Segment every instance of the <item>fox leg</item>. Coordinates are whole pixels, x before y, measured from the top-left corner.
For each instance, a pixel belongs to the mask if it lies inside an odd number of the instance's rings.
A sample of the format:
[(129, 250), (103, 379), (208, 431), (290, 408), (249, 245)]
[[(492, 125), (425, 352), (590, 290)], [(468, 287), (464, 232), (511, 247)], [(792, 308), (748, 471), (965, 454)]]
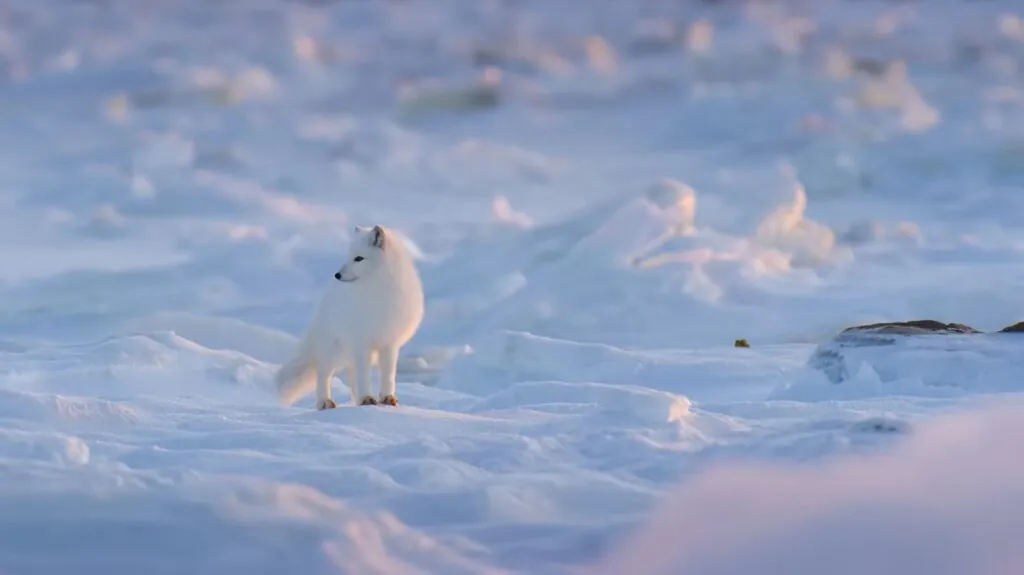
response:
[(317, 399), (316, 408), (320, 410), (336, 408), (337, 404), (331, 399), (331, 382), (334, 372), (329, 369), (317, 370)]
[(379, 402), (383, 404), (394, 406), (397, 405), (396, 390), (396, 376), (398, 356), (398, 349), (394, 347), (386, 347), (379, 350), (378, 360), (378, 364), (380, 379)]
[(356, 395), (359, 399), (360, 405), (374, 405), (378, 403), (371, 393), (371, 380), (370, 380), (372, 360), (371, 353), (367, 351), (361, 351), (354, 354), (353, 363), (354, 379), (356, 391)]

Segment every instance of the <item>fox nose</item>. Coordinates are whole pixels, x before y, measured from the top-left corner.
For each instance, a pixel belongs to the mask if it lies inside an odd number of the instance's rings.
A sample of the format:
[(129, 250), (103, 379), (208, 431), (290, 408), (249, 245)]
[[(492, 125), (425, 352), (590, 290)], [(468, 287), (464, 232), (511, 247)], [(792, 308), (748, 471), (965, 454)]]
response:
[(340, 272), (338, 272), (334, 274), (334, 277), (336, 280), (340, 280), (342, 276)]

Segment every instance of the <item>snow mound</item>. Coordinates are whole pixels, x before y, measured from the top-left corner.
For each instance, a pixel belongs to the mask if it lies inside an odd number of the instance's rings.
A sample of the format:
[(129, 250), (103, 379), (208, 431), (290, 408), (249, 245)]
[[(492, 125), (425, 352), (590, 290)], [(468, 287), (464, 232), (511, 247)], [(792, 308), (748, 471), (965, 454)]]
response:
[(90, 450), (88, 444), (80, 437), (61, 433), (8, 430), (0, 431), (0, 460), (5, 468), (12, 460), (35, 463), (50, 463), (62, 467), (72, 467), (89, 464)]
[(794, 380), (784, 384), (772, 393), (771, 398), (811, 401), (902, 395), (933, 397), (956, 397), (984, 393), (1017, 392), (1022, 390), (1019, 374), (1024, 367), (1021, 351), (1024, 341), (1015, 333), (891, 333), (854, 330), (844, 332), (820, 344), (812, 353), (803, 372), (794, 372)]
[(485, 399), (476, 407), (491, 409), (504, 409), (521, 408), (560, 411), (570, 409), (577, 412), (583, 407), (595, 408), (599, 417), (614, 417), (621, 425), (631, 422), (652, 425), (682, 421), (690, 413), (691, 402), (685, 397), (640, 387), (589, 383), (571, 383), (556, 381), (537, 381), (514, 385)]
[(257, 359), (281, 364), (289, 358), (298, 339), (291, 334), (230, 318), (222, 318), (182, 312), (158, 312), (128, 321), (122, 327), (122, 331), (147, 332), (165, 332), (170, 331), (208, 348), (224, 350), (235, 350)]
[[(755, 236), (756, 240), (763, 245), (776, 248), (790, 255), (793, 265), (804, 267), (813, 267), (827, 263), (839, 257), (833, 230), (815, 221), (805, 218), (807, 206), (807, 193), (799, 183), (794, 189), (794, 194), (790, 202), (781, 204), (765, 217), (756, 229)], [(852, 257), (847, 250), (842, 256)]]
[(1024, 465), (1016, 455), (1018, 439), (1024, 431), (1024, 405), (1018, 402), (931, 420), (891, 451), (808, 466), (789, 466), (767, 463), (723, 463), (688, 480), (658, 508), (655, 515), (589, 573), (613, 575), (624, 573), (709, 575), (752, 573), (796, 575), (874, 573), (928, 573), (942, 575), (1018, 573), (1024, 568), (1018, 542), (1024, 534), (1024, 519), (1018, 511), (1024, 503)]
[[(211, 349), (168, 331), (110, 337), (93, 343), (59, 346), (37, 346), (25, 351), (3, 353), (10, 395), (8, 399), (36, 415), (45, 412), (58, 417), (130, 420), (137, 416), (123, 410), (120, 404), (139, 393), (168, 392), (186, 395), (209, 393), (215, 388), (223, 392), (240, 391), (249, 388), (269, 390), (275, 365), (261, 362), (237, 351)], [(102, 391), (102, 398), (77, 400), (83, 390)], [(19, 413), (14, 407), (0, 412)]]
[(26, 419), (51, 422), (68, 421), (88, 422), (106, 424), (133, 424), (142, 421), (144, 417), (137, 409), (126, 403), (86, 397), (76, 397), (39, 393), (28, 393), (5, 390), (0, 390), (0, 419)]
[[(476, 332), (481, 337), (498, 330), (525, 331), (568, 340), (591, 342), (594, 333), (602, 333), (604, 343), (628, 342), (634, 346), (677, 347), (682, 343), (708, 340), (706, 331), (742, 324), (745, 305), (780, 309), (789, 293), (797, 293), (820, 283), (819, 274), (853, 260), (851, 247), (838, 243), (831, 227), (807, 217), (808, 195), (797, 182), (791, 196), (753, 219), (753, 228), (734, 232), (718, 231), (713, 217), (700, 220), (698, 192), (682, 181), (666, 178), (638, 192), (624, 194), (583, 210), (559, 222), (532, 226), (465, 249), (461, 256), (425, 270), (425, 278), (431, 297), (428, 311), (432, 322), (446, 321), (452, 330)], [(598, 306), (596, 302), (616, 301), (616, 306)], [(738, 334), (730, 333), (722, 339), (731, 342)]]

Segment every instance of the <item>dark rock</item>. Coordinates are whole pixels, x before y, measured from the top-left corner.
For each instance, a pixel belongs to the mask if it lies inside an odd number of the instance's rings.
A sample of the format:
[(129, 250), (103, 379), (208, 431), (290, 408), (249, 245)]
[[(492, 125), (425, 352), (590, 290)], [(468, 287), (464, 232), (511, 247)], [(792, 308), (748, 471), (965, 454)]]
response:
[(1002, 328), (998, 333), (1019, 333), (1024, 332), (1024, 320), (1013, 324), (1009, 326)]
[[(856, 326), (846, 328), (842, 333), (859, 332), (865, 332), (908, 335), (932, 333), (981, 333), (967, 325), (956, 323), (945, 323), (934, 320), (913, 320), (902, 322), (886, 322)], [(1019, 330), (1024, 331), (1024, 322)]]
[(737, 339), (734, 343), (734, 347), (741, 348), (748, 348), (750, 347), (749, 342), (745, 339)]

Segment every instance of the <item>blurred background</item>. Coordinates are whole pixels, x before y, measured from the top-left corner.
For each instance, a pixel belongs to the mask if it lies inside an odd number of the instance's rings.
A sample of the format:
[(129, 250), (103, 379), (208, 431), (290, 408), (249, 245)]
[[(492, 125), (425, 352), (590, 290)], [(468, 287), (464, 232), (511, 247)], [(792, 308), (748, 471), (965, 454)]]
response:
[[(1000, 324), (1014, 314), (1015, 277), (973, 282), (962, 266), (1017, 252), (1024, 175), (1021, 102), (1024, 25), (1015, 2), (938, 0), (927, 3), (865, 0), (775, 1), (560, 0), (412, 1), (3, 0), (0, 9), (0, 269), (5, 329), (23, 336), (78, 338), (119, 330), (161, 309), (213, 314), (295, 333), (355, 224), (385, 223), (401, 231), (420, 254), (432, 307), (422, 338), (457, 343), (498, 326), (584, 339), (598, 328), (615, 344), (694, 344), (733, 339), (732, 325), (754, 321), (757, 336), (778, 341), (810, 341), (851, 322), (887, 314), (956, 313), (959, 321)], [(613, 283), (595, 263), (567, 262), (590, 244), (605, 252), (604, 263), (649, 268), (645, 296), (626, 286), (595, 293), (593, 285)], [(807, 309), (809, 290), (844, 305), (829, 317), (793, 321), (793, 312)], [(651, 324), (677, 311), (729, 329), (660, 330)], [(647, 193), (663, 215), (629, 215), (629, 203)], [(561, 261), (564, 279), (542, 278), (546, 264)], [(907, 270), (928, 266), (928, 279)]]

